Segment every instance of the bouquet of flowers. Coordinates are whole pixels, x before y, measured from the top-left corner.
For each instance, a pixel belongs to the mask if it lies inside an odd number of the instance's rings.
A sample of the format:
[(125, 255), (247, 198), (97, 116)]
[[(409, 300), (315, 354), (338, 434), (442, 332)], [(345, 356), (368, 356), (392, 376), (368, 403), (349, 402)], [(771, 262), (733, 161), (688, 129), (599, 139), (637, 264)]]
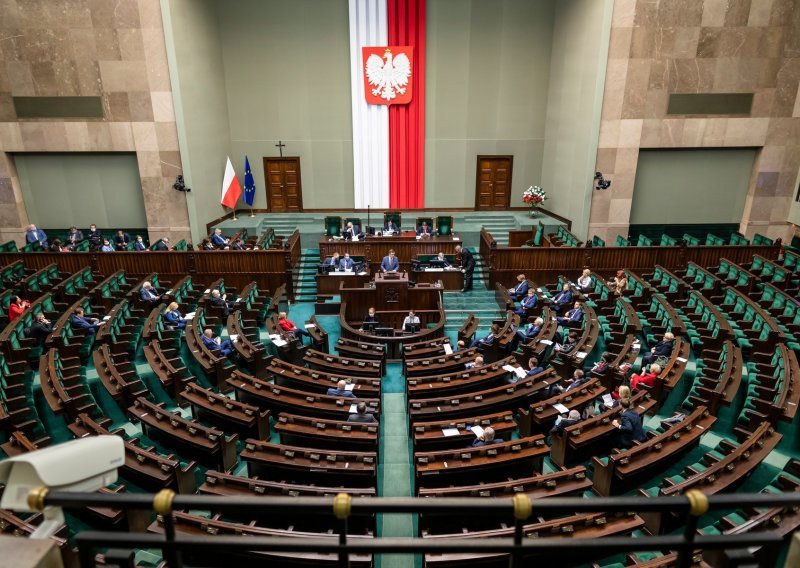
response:
[(532, 208), (540, 206), (547, 198), (546, 192), (539, 186), (531, 186), (523, 192), (522, 200)]

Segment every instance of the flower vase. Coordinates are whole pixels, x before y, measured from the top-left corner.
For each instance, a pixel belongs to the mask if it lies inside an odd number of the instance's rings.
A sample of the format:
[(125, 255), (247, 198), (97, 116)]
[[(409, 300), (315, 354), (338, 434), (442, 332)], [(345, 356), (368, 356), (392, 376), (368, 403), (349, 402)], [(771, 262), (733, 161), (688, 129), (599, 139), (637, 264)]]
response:
[(532, 218), (536, 218), (538, 215), (538, 207), (532, 205), (529, 209), (529, 217)]

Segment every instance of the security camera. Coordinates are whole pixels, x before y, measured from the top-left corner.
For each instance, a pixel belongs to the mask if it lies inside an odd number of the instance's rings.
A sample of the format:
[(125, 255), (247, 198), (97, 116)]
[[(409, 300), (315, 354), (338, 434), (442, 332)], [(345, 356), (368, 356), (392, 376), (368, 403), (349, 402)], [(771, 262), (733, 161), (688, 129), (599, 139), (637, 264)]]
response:
[[(117, 468), (124, 464), (125, 456), (124, 442), (120, 436), (106, 435), (79, 439), (10, 458), (0, 462), (0, 483), (6, 485), (0, 503), (0, 508), (21, 512), (35, 512), (34, 507), (27, 501), (31, 491), (43, 486), (53, 491), (82, 492), (93, 492), (118, 480)], [(45, 522), (33, 533), (32, 538), (47, 538), (65, 521), (60, 508), (45, 507)]]

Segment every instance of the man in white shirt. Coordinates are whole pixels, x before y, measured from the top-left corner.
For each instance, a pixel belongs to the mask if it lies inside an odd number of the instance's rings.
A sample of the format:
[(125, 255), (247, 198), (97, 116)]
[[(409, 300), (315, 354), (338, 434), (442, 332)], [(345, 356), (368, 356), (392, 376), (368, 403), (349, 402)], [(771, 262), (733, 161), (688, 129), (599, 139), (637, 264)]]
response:
[(408, 316), (404, 320), (402, 325), (403, 331), (413, 331), (412, 327), (419, 330), (420, 322), (419, 317), (415, 314), (413, 310), (410, 310)]

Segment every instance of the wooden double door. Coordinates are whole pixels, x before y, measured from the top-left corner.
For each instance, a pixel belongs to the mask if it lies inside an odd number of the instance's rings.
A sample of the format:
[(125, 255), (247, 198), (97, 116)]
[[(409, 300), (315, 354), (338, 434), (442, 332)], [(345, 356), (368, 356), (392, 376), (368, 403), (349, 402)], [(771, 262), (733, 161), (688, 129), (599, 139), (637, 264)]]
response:
[(300, 157), (266, 157), (263, 159), (266, 190), (267, 194), (267, 209), (271, 212), (299, 212), (303, 211), (300, 166)]
[(498, 155), (494, 156), (484, 155), (478, 155), (477, 160), (476, 191), (475, 210), (505, 210), (509, 208), (510, 201), (513, 160), (513, 156), (507, 155)]

